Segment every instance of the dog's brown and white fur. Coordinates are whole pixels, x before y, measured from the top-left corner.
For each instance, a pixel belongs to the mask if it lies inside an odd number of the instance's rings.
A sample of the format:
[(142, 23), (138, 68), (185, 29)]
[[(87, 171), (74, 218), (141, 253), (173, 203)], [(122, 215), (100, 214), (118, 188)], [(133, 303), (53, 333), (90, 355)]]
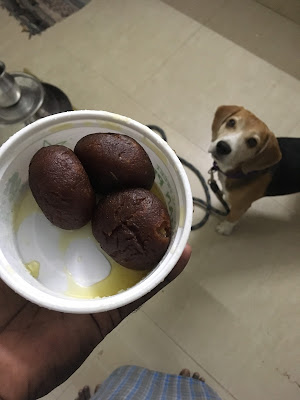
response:
[(248, 210), (252, 203), (265, 195), (266, 189), (269, 185), (272, 179), (272, 173), (267, 169), (278, 163), (281, 158), (281, 152), (276, 138), (266, 125), (253, 114), (242, 107), (238, 106), (222, 106), (217, 109), (215, 114), (212, 126), (212, 142), (210, 146), (209, 151), (217, 163), (220, 170), (219, 177), (226, 200), (230, 206), (230, 212), (225, 221), (221, 222), (217, 227), (217, 231), (224, 235), (229, 235), (235, 225), (244, 213)]

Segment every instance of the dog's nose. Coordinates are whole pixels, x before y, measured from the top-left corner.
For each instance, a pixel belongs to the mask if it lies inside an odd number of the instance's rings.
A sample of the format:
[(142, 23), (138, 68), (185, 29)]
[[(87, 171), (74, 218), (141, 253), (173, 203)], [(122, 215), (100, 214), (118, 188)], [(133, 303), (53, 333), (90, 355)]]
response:
[(219, 155), (227, 155), (231, 152), (231, 148), (229, 144), (226, 142), (221, 140), (221, 141), (218, 142), (216, 148), (218, 156)]

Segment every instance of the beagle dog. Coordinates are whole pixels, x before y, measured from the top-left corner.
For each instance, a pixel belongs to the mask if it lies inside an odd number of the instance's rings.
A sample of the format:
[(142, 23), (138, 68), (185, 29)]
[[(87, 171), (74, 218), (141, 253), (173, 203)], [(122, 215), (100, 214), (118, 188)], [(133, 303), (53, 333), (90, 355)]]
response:
[(220, 106), (216, 111), (212, 125), (212, 140), (209, 150), (215, 160), (213, 170), (218, 171), (218, 176), (222, 185), (223, 193), (230, 207), (230, 212), (224, 221), (217, 226), (217, 230), (220, 234), (227, 235), (231, 233), (234, 226), (242, 216), (250, 207), (253, 202), (264, 196), (271, 196), (282, 195), (300, 192), (300, 138), (277, 138), (262, 121), (249, 111), (240, 106)]

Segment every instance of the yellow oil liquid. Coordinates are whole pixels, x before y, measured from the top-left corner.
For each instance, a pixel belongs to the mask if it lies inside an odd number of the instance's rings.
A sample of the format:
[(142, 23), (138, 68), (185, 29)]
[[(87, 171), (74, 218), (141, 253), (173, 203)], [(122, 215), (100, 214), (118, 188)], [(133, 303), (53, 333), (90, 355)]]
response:
[(64, 253), (66, 252), (69, 246), (74, 240), (83, 239), (90, 239), (95, 242), (96, 245), (99, 246), (98, 242), (95, 239), (93, 235), (91, 227), (91, 223), (89, 222), (88, 224), (81, 228), (77, 230), (63, 230), (59, 228), (58, 228), (60, 232), (59, 245), (59, 249)]
[(88, 238), (94, 241), (96, 245), (105, 256), (111, 266), (111, 272), (105, 279), (88, 287), (84, 287), (75, 282), (71, 274), (66, 268), (64, 269), (67, 276), (68, 284), (68, 288), (65, 294), (72, 297), (83, 298), (90, 298), (111, 296), (129, 288), (133, 286), (148, 274), (149, 270), (137, 271), (126, 268), (117, 263), (103, 251), (98, 243), (95, 239), (92, 233), (91, 225), (89, 222), (87, 225), (80, 229), (73, 231), (67, 231), (61, 230), (61, 234), (59, 240), (59, 247), (62, 252), (65, 253), (72, 241), (79, 239), (84, 239)]
[(32, 276), (36, 279), (38, 279), (40, 267), (40, 263), (37, 261), (32, 261), (28, 263), (26, 263), (24, 264), (26, 268)]
[[(107, 278), (88, 287), (84, 287), (75, 282), (71, 274), (62, 263), (62, 270), (64, 270), (67, 278), (68, 286), (65, 294), (71, 297), (91, 299), (91, 298), (104, 297), (114, 295), (135, 285), (149, 273), (149, 269), (140, 271), (126, 268), (117, 263), (100, 249), (111, 264), (111, 272)], [(34, 213), (42, 213), (33, 196), (30, 189), (28, 189), (15, 207), (14, 214), (14, 228), (16, 233), (23, 221), (29, 216)], [(59, 248), (62, 253), (66, 252), (71, 242), (77, 239), (84, 239), (89, 238), (94, 241), (100, 247), (94, 238), (90, 223), (80, 229), (72, 231), (64, 230), (57, 228), (60, 232), (59, 244)], [(28, 263), (24, 264), (27, 270), (38, 280), (40, 264), (35, 260)], [(165, 205), (164, 197), (155, 183), (151, 190)]]
[(111, 271), (108, 277), (103, 280), (92, 285), (88, 287), (84, 287), (76, 283), (73, 278), (71, 274), (66, 269), (66, 273), (68, 282), (68, 288), (65, 294), (72, 297), (81, 298), (92, 298), (112, 296), (133, 286), (136, 284), (147, 275), (149, 271), (137, 271), (126, 268), (113, 261), (111, 263)]
[(34, 213), (39, 213), (41, 214), (42, 212), (35, 200), (30, 189), (28, 188), (20, 199), (21, 200), (17, 201), (14, 207), (14, 231), (16, 232), (19, 230), (20, 226), (25, 219), (29, 216)]

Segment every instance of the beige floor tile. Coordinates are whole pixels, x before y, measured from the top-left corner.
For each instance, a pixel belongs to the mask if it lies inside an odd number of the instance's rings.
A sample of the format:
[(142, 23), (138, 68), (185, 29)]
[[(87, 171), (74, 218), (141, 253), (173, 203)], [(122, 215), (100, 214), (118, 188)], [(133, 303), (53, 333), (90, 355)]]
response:
[(129, 93), (133, 91), (135, 87), (153, 74), (176, 49), (178, 49), (200, 26), (193, 20), (162, 3), (143, 0), (117, 0), (113, 2), (105, 1), (100, 2), (101, 6), (96, 2), (92, 2), (94, 16), (89, 22), (89, 29), (84, 31), (79, 29), (75, 24), (69, 24), (66, 29), (62, 24), (58, 27), (61, 31), (61, 37), (60, 44), (69, 50), (78, 60), (83, 61), (99, 73)]
[(7, 42), (8, 42), (12, 41), (15, 36), (17, 35), (17, 31), (19, 26), (17, 20), (12, 17), (11, 17), (7, 11), (7, 10), (1, 8), (0, 13), (0, 18), (1, 22), (0, 27), (0, 33), (2, 38), (1, 42), (1, 46), (2, 46)]
[(298, 194), (294, 194), (285, 196), (276, 196), (276, 198), (274, 198), (274, 201), (279, 204), (286, 208), (291, 212), (295, 214), (295, 218), (299, 218), (300, 214), (300, 193), (296, 193)]
[(186, 1), (178, 0), (161, 0), (163, 1), (176, 9), (201, 23), (205, 23), (211, 19), (215, 14), (219, 7), (223, 5), (225, 0), (184, 0)]
[(279, 80), (274, 85), (266, 97), (264, 105), (259, 111), (260, 117), (277, 136), (300, 137), (299, 105), (300, 103), (300, 81), (282, 72)]
[[(287, 216), (284, 209), (281, 216), (272, 203), (266, 201), (263, 210), (259, 212), (255, 210), (249, 212), (240, 223), (232, 237), (226, 238), (210, 237), (204, 249), (198, 251), (196, 244), (205, 243), (205, 232), (193, 234), (194, 238), (191, 242), (199, 258), (199, 264), (201, 264), (201, 282), (207, 290), (242, 321), (258, 329), (262, 323), (267, 323), (268, 316), (272, 314), (277, 299), (272, 300), (272, 296), (276, 296), (276, 290), (268, 292), (268, 288), (273, 285), (273, 275), (280, 271), (285, 271), (287, 279), (291, 281), (291, 286), (299, 284), (299, 278), (295, 256), (300, 238), (299, 234), (300, 220), (291, 219), (292, 215)], [(285, 296), (277, 300), (289, 306), (289, 290), (288, 287)], [(194, 272), (198, 269), (197, 265), (192, 264), (190, 270)], [(270, 293), (268, 297), (264, 297), (266, 292)], [(274, 213), (270, 212), (270, 208), (274, 208)], [(279, 280), (277, 286), (281, 285)]]
[(300, 4), (298, 0), (257, 0), (257, 2), (269, 8), (283, 16), (299, 24), (300, 24)]
[(209, 27), (216, 30), (219, 33), (232, 40), (239, 45), (241, 45), (258, 56), (298, 78), (300, 77), (300, 58), (294, 55), (299, 54), (300, 31), (300, 26), (281, 16), (269, 9), (253, 1), (249, 0), (240, 1), (238, 0), (226, 0), (223, 7), (220, 7), (213, 18), (209, 22)]
[(298, 122), (286, 135), (286, 136), (291, 137), (299, 137), (300, 127), (300, 122)]
[(56, 397), (56, 400), (75, 400), (78, 394), (78, 392), (73, 384), (70, 384), (63, 392), (63, 393)]

